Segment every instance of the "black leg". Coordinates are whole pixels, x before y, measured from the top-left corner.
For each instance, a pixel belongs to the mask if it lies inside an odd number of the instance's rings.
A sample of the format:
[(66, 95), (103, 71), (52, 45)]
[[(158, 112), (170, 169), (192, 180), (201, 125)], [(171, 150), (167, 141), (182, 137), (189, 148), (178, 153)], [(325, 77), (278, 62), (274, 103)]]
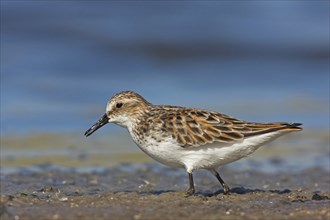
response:
[(188, 171), (189, 183), (189, 187), (187, 191), (186, 190), (187, 195), (193, 195), (195, 192), (194, 184), (193, 180), (193, 176), (191, 172), (190, 174)]
[(215, 170), (213, 170), (213, 172), (215, 176), (218, 180), (222, 186), (224, 190), (224, 194), (226, 195), (227, 193), (228, 195), (230, 190), (228, 186), (223, 180), (220, 176), (218, 172)]

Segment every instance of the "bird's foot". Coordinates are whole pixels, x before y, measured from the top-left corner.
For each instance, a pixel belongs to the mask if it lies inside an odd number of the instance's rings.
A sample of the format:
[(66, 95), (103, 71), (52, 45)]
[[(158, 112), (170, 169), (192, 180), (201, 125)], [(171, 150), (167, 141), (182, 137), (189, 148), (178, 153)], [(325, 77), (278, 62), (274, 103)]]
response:
[(223, 192), (224, 195), (229, 195), (230, 193), (230, 189), (227, 184), (223, 184), (223, 190), (224, 194)]
[(195, 189), (191, 187), (188, 187), (190, 188), (186, 191), (186, 195), (189, 196), (193, 195), (195, 193)]

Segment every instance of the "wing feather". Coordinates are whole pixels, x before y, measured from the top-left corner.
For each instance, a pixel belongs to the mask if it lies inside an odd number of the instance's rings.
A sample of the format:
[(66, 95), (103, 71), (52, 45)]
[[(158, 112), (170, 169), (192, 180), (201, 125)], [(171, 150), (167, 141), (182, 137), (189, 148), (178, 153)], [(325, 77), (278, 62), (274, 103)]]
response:
[(233, 143), (241, 140), (246, 137), (252, 136), (284, 129), (291, 129), (300, 130), (299, 124), (297, 123), (292, 124), (283, 122), (271, 123), (255, 123), (243, 121), (224, 114), (203, 110), (173, 107), (173, 108), (166, 106), (167, 113), (161, 116), (160, 118), (163, 122), (165, 128), (179, 144), (181, 146), (185, 148), (190, 147), (196, 147), (215, 142), (224, 143)]

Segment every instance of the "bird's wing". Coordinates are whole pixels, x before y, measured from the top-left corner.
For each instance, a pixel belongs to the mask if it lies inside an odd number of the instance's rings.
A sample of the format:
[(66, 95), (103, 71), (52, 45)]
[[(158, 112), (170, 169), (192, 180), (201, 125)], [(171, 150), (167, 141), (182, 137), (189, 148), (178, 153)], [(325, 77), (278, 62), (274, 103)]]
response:
[(246, 137), (267, 133), (275, 131), (288, 129), (295, 130), (301, 130), (298, 123), (294, 123), (292, 124), (283, 122), (269, 123), (253, 123), (240, 120), (224, 114), (202, 110), (189, 109), (185, 109), (180, 111), (176, 111), (175, 114), (171, 113), (162, 116), (164, 120), (164, 124), (165, 128), (178, 143), (181, 147), (196, 147), (215, 142), (226, 143), (232, 143), (237, 142)]

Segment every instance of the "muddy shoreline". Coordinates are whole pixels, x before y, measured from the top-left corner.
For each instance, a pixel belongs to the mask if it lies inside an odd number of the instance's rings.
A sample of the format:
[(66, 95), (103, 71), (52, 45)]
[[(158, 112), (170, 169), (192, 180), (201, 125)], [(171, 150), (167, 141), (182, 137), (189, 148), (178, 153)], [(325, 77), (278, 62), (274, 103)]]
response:
[(198, 171), (194, 173), (196, 190), (196, 195), (187, 197), (184, 192), (188, 186), (187, 176), (183, 170), (167, 168), (154, 163), (138, 164), (120, 164), (103, 170), (84, 173), (71, 169), (64, 170), (46, 166), (43, 172), (24, 171), (1, 175), (1, 205), (0, 209), (1, 219), (299, 219), (330, 219), (330, 182), (329, 171), (319, 168), (313, 168), (293, 173), (265, 173), (251, 170), (245, 171), (240, 170), (222, 169), (221, 174), (231, 189), (231, 195), (223, 195), (223, 190), (211, 174), (205, 171)]

